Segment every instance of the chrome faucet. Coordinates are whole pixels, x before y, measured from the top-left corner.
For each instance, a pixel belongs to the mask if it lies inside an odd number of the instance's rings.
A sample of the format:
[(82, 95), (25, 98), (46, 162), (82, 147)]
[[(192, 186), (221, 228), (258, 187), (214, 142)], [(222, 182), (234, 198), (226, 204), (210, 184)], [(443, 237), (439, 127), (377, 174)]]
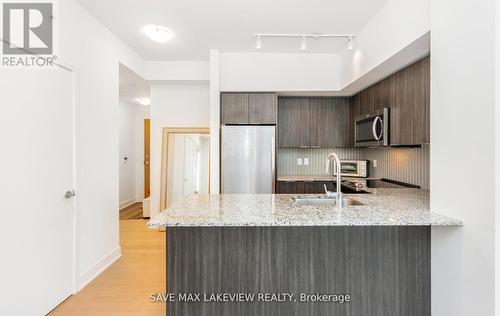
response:
[(343, 199), (342, 201), (341, 182), (341, 167), (340, 160), (337, 154), (333, 152), (328, 156), (327, 165), (326, 164), (327, 169), (327, 173), (330, 174), (330, 166), (332, 158), (335, 160), (335, 167), (337, 175), (336, 176), (336, 192), (329, 192), (325, 184), (324, 186), (325, 192), (328, 198), (329, 197), (335, 197), (336, 199), (336, 204), (338, 207), (342, 207)]

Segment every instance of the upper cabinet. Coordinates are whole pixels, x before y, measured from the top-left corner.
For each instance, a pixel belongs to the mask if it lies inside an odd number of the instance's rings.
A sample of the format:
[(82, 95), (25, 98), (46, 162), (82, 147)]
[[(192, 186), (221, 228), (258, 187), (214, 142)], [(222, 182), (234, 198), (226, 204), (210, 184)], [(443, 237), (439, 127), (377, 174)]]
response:
[(350, 131), (352, 136), (355, 117), (361, 115), (368, 114), (385, 107), (390, 107), (390, 133), (389, 137), (391, 146), (408, 146), (425, 144), (430, 142), (430, 67), (429, 56), (405, 68), (385, 79), (353, 96), (352, 101)]
[(310, 144), (310, 130), (311, 126), (310, 113), (310, 98), (288, 97), (280, 98), (278, 100), (278, 147), (308, 147)]
[(249, 94), (249, 124), (270, 124), (268, 125), (276, 124), (277, 120), (277, 95), (272, 93), (259, 93), (257, 94)]
[(242, 125), (253, 124), (262, 124), (271, 125), (276, 124), (277, 106), (277, 95), (274, 93), (223, 93), (221, 96), (221, 124), (238, 124)]
[(242, 94), (231, 93), (227, 94), (222, 94), (221, 99), (221, 124), (248, 124), (249, 116), (248, 98), (248, 94)]
[(280, 97), (278, 103), (278, 147), (305, 147), (320, 148), (343, 147), (352, 146), (353, 142), (349, 128), (350, 106), (349, 98), (341, 97)]

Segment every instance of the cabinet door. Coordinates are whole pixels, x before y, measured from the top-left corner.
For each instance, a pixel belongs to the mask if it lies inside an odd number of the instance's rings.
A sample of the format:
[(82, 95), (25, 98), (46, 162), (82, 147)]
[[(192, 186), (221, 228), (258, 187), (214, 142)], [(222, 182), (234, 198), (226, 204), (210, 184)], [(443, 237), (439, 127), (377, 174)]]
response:
[(328, 148), (337, 147), (343, 147), (352, 146), (353, 142), (353, 137), (351, 137), (350, 120), (350, 102), (349, 98), (339, 97), (334, 97), (332, 98), (313, 98), (311, 101), (311, 133), (311, 147), (318, 147)]
[(333, 137), (330, 141), (326, 143), (328, 146), (335, 147), (344, 147), (353, 146), (353, 136), (350, 135), (351, 130), (349, 125), (350, 121), (349, 120), (350, 102), (349, 98), (341, 97), (343, 98), (338, 97), (331, 100), (333, 101), (332, 107), (333, 109), (331, 114), (332, 120), (329, 125), (333, 125)]
[(304, 184), (304, 191), (298, 193), (307, 194), (313, 194), (317, 193), (317, 187), (315, 182), (311, 181), (305, 181)]
[(249, 124), (276, 124), (277, 106), (277, 98), (276, 94), (272, 93), (260, 93), (256, 94), (249, 94), (248, 101), (249, 99)]
[(430, 98), (429, 91), (430, 87), (429, 66), (429, 58), (425, 58), (395, 74), (392, 78), (395, 91), (393, 104), (391, 104), (391, 132), (390, 139), (391, 145), (417, 145), (429, 142), (430, 102)]
[(299, 147), (311, 147), (312, 126), (311, 117), (311, 98), (299, 98), (300, 106), (300, 117), (299, 124), (295, 128), (299, 128), (299, 136), (300, 138)]
[(311, 98), (310, 111), (311, 123), (311, 147), (332, 147), (334, 135), (333, 114), (334, 114), (333, 103), (331, 98)]
[(300, 131), (301, 133), (300, 123), (301, 125), (301, 103), (299, 98), (279, 98), (278, 103), (278, 147), (299, 147), (301, 142)]
[(249, 98), (248, 94), (230, 93), (222, 94), (221, 119), (221, 124), (248, 124), (249, 120)]
[(277, 181), (276, 186), (276, 193), (279, 194), (287, 194), (289, 190), (288, 186), (289, 182), (283, 181)]

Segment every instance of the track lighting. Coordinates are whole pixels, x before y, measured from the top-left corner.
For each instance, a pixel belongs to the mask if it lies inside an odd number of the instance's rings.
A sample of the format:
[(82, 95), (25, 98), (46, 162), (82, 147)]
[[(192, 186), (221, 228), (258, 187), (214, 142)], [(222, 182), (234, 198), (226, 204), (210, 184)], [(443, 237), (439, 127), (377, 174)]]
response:
[(262, 47), (262, 42), (261, 35), (257, 35), (256, 48), (257, 49), (261, 49)]
[(264, 37), (274, 37), (278, 38), (289, 37), (302, 38), (300, 49), (305, 51), (307, 48), (307, 38), (321, 39), (322, 38), (347, 38), (347, 49), (349, 50), (353, 49), (353, 42), (355, 35), (353, 34), (320, 34), (316, 33), (306, 34), (285, 34), (263, 33), (257, 33), (253, 35), (257, 37), (256, 44), (256, 49), (262, 49), (262, 41)]
[(307, 44), (306, 37), (304, 36), (302, 37), (301, 48), (300, 46), (301, 50), (306, 50), (307, 48)]
[(347, 48), (348, 50), (352, 50), (353, 48), (353, 37), (351, 36), (348, 37)]

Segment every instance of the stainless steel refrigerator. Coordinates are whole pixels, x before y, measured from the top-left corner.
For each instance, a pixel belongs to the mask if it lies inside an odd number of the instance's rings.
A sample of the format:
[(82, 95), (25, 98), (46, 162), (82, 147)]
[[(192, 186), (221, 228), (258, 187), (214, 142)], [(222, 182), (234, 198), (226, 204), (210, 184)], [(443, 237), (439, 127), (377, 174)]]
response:
[(253, 193), (257, 194), (274, 193), (275, 183), (275, 126), (222, 126), (221, 135), (221, 192), (225, 194), (248, 194)]

